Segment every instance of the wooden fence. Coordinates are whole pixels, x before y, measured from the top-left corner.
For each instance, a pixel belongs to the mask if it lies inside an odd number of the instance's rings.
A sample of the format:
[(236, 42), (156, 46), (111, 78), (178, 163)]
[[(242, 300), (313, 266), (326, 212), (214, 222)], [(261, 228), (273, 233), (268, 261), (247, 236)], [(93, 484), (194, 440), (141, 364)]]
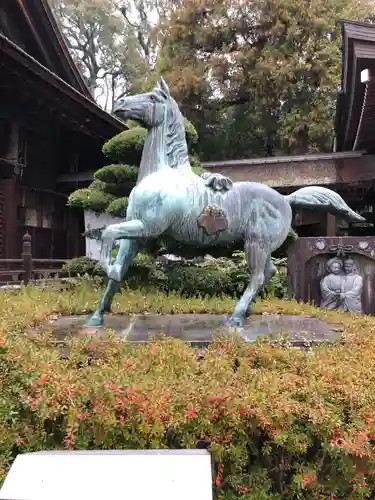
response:
[(18, 284), (23, 283), (26, 285), (35, 280), (45, 279), (54, 279), (60, 277), (63, 265), (67, 262), (67, 260), (59, 259), (37, 259), (32, 257), (32, 239), (29, 233), (27, 232), (23, 237), (21, 258), (17, 259), (0, 259), (0, 284)]

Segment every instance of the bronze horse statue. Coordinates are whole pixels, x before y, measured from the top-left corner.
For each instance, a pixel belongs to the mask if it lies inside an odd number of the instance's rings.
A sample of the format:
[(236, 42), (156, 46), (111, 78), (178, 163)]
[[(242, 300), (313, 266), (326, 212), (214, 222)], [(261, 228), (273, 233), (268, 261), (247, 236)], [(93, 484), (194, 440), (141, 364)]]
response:
[[(251, 313), (251, 304), (276, 271), (270, 255), (281, 246), (290, 231), (292, 218), (292, 206), (324, 210), (354, 223), (365, 220), (352, 210), (338, 194), (326, 188), (314, 186), (304, 187), (285, 197), (273, 189), (262, 184), (253, 182), (234, 182), (219, 174), (198, 176), (192, 171), (189, 161), (183, 117), (163, 78), (151, 92), (123, 98), (115, 106), (114, 113), (121, 118), (135, 120), (147, 127), (148, 132), (143, 151), (137, 183), (130, 194), (126, 218), (123, 222), (107, 226), (102, 233), (101, 262), (106, 271), (109, 281), (98, 308), (88, 321), (86, 326), (99, 326), (103, 324), (104, 313), (109, 311), (112, 300), (136, 255), (145, 242), (163, 235), (176, 242), (201, 247), (223, 247), (233, 243), (242, 243), (251, 275), (249, 283), (228, 321), (228, 325), (242, 328), (247, 315)], [(119, 250), (114, 263), (112, 263), (112, 249), (116, 240), (120, 240)]]

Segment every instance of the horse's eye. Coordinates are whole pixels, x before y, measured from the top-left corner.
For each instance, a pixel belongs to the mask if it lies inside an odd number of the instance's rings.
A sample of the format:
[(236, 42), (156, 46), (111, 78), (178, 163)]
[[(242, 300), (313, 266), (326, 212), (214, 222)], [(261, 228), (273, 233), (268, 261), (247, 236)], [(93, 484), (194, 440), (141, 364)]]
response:
[(155, 96), (153, 95), (151, 95), (150, 98), (151, 101), (155, 102), (156, 100)]

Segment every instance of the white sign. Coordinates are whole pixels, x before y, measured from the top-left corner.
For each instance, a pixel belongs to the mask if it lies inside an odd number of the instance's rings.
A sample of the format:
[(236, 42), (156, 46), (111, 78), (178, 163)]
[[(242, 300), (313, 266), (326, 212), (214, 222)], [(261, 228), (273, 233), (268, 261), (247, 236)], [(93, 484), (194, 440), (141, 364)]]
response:
[(146, 500), (212, 500), (212, 474), (210, 453), (205, 450), (166, 450), (120, 451), (60, 451), (29, 453), (17, 456), (6, 478), (0, 493), (0, 500)]

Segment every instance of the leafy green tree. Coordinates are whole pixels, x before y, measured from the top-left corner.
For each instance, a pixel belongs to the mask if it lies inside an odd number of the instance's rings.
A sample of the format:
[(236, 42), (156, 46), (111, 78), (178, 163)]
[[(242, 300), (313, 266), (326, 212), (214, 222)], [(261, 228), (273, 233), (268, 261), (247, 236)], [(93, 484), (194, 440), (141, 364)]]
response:
[(126, 93), (136, 93), (142, 89), (145, 81), (154, 68), (157, 50), (157, 39), (155, 35), (155, 25), (158, 19), (156, 8), (157, 2), (153, 0), (48, 0), (76, 64), (85, 78), (89, 88), (96, 99), (106, 110), (111, 110), (115, 101)]
[[(332, 150), (333, 122), (336, 94), (340, 80), (341, 54), (337, 21), (341, 19), (360, 20), (370, 18), (374, 11), (372, 0), (335, 0), (331, 1), (321, 0), (256, 0), (245, 2), (238, 0), (184, 0), (168, 19), (164, 19), (161, 31), (162, 49), (158, 62), (158, 71), (164, 74), (186, 116), (198, 123), (197, 116), (201, 117), (200, 122), (209, 126), (199, 128), (201, 142), (210, 158), (223, 155), (222, 149), (233, 143), (233, 138), (238, 136), (238, 147), (231, 150), (240, 156), (248, 153), (248, 141), (257, 153), (269, 154)], [(222, 145), (221, 151), (210, 146), (212, 134), (216, 135), (216, 144)], [(253, 130), (247, 133), (246, 127)]]

